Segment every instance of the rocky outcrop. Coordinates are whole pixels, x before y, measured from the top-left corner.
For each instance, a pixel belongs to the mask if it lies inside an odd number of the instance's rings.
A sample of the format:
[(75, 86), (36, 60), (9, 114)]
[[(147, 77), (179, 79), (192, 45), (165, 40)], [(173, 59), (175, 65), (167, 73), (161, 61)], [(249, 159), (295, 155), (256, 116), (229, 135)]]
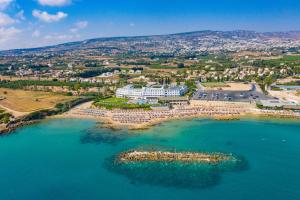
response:
[(0, 130), (0, 135), (3, 134), (8, 134), (14, 131), (18, 128), (28, 125), (33, 124), (39, 122), (38, 120), (28, 121), (17, 120), (13, 121), (6, 125), (6, 127), (4, 129)]

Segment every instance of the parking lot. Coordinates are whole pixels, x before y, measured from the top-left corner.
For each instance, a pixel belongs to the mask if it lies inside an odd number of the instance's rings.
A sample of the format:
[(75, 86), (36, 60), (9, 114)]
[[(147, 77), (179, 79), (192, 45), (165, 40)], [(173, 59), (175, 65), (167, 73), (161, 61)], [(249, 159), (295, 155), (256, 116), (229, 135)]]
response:
[(273, 98), (264, 94), (260, 92), (257, 92), (255, 86), (250, 90), (248, 91), (236, 91), (216, 90), (199, 90), (194, 94), (192, 99), (194, 100), (198, 100), (217, 101), (224, 101), (243, 102), (248, 102), (260, 100), (266, 100), (273, 99)]

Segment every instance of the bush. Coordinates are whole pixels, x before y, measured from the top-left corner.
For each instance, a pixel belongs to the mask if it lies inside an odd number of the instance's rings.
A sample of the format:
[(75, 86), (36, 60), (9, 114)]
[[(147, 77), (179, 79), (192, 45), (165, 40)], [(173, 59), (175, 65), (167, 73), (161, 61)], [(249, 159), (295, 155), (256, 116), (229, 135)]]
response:
[(5, 124), (9, 123), (10, 121), (10, 119), (12, 115), (8, 113), (2, 113), (0, 116), (0, 121)]

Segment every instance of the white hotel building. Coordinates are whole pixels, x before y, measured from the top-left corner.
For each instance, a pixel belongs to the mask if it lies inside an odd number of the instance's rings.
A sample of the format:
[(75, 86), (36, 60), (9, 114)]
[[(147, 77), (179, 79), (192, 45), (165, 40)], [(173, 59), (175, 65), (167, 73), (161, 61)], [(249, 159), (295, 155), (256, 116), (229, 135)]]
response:
[(164, 86), (145, 87), (141, 88), (136, 88), (135, 89), (133, 85), (127, 85), (127, 86), (117, 89), (116, 93), (116, 97), (121, 98), (143, 99), (145, 99), (150, 97), (154, 98), (165, 97), (170, 97), (183, 96), (188, 90), (187, 86), (177, 86), (165, 88)]

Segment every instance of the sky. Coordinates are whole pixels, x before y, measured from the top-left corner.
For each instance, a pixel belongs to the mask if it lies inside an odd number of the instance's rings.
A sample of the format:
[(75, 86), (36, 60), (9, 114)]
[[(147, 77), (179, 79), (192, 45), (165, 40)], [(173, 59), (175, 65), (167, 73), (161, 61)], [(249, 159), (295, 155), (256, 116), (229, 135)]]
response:
[(149, 35), (162, 34), (206, 30), (251, 30), (261, 32), (300, 30), (300, 0), (0, 0), (0, 50), (37, 47), (73, 41), (102, 37)]

